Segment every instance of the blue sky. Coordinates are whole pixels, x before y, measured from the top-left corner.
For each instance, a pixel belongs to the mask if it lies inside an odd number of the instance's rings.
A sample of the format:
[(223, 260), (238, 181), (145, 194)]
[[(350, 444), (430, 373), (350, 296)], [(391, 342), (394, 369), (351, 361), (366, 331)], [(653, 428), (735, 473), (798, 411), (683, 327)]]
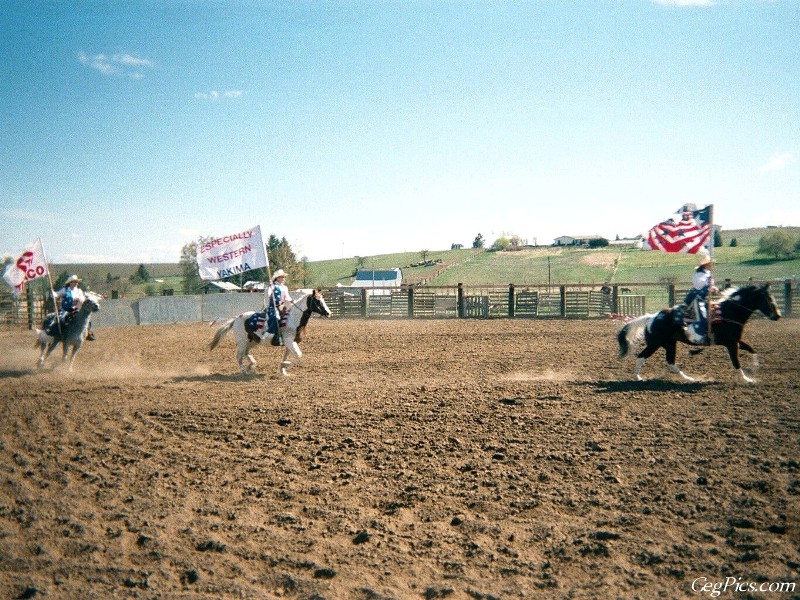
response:
[(220, 236), (261, 225), (263, 233), (286, 237), (299, 255), (315, 260), (470, 245), (479, 232), (490, 242), (504, 233), (546, 245), (560, 235), (632, 236), (643, 232), (686, 202), (715, 205), (715, 222), (725, 228), (800, 224), (800, 2), (793, 0), (536, 0), (525, 1), (385, 0), (327, 2), (247, 0), (6, 1), (0, 14), (0, 255), (17, 256), (26, 244), (41, 237), (50, 262), (178, 262), (181, 246), (202, 236)]

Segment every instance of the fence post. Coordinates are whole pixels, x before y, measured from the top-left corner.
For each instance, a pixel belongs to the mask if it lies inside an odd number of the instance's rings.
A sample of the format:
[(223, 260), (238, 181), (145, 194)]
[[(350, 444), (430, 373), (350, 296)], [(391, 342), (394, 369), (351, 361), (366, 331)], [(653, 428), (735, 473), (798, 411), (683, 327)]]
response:
[(361, 316), (365, 318), (367, 317), (367, 299), (368, 297), (366, 288), (361, 288)]
[(784, 282), (784, 315), (788, 317), (792, 316), (792, 287), (791, 280), (787, 279)]
[(669, 284), (668, 287), (668, 306), (672, 307), (676, 305), (675, 285), (673, 284)]
[[(34, 328), (34, 296), (33, 291), (30, 285), (25, 285), (26, 293), (27, 306), (28, 322), (28, 329), (31, 330)], [(66, 349), (66, 343), (65, 346)]]
[(414, 288), (409, 287), (407, 290), (407, 314), (408, 318), (414, 318)]
[(464, 301), (463, 284), (458, 282), (457, 287), (457, 308), (458, 318), (464, 318)]
[(515, 287), (513, 283), (509, 284), (508, 299), (508, 318), (515, 318)]
[(612, 294), (612, 303), (611, 314), (619, 314), (619, 286), (614, 284)]
[(563, 285), (559, 287), (560, 295), (560, 305), (561, 318), (566, 317), (566, 286)]

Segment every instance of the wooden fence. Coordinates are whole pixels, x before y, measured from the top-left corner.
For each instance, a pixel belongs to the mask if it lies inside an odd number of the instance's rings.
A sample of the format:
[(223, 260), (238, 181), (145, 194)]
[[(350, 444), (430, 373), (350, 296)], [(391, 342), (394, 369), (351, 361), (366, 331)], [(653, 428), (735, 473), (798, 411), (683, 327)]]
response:
[[(339, 318), (402, 319), (480, 318), (575, 319), (606, 318), (610, 316), (637, 316), (676, 304), (682, 300), (689, 288), (661, 283), (634, 283), (600, 288), (588, 285), (462, 286), (421, 287), (407, 286), (390, 289), (331, 288), (322, 291), (334, 316)], [(34, 327), (40, 324), (44, 316), (44, 302), (30, 294), (25, 298), (14, 299), (4, 290), (0, 295), (0, 324)], [(800, 285), (791, 279), (772, 283), (773, 295), (784, 316), (793, 317), (793, 306), (800, 306)], [(159, 297), (149, 297), (138, 302), (159, 303)], [(725, 281), (725, 287), (747, 284)], [(175, 300), (165, 298), (160, 301)]]
[[(542, 286), (490, 286), (404, 287), (393, 289), (355, 289), (342, 287), (324, 290), (326, 301), (334, 316), (342, 318), (596, 318), (615, 316), (639, 316), (648, 312), (654, 312), (682, 301), (689, 288), (669, 284), (638, 283), (634, 284), (621, 284), (605, 288), (581, 285)], [(784, 316), (792, 316), (792, 306), (800, 303), (800, 286), (790, 280), (772, 284), (773, 295)], [(746, 284), (726, 281), (725, 287)]]

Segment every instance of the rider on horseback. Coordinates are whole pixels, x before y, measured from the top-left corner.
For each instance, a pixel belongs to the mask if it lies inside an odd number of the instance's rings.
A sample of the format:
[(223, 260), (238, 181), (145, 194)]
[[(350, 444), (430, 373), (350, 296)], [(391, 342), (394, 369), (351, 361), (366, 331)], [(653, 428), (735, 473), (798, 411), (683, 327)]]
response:
[(266, 316), (267, 322), (265, 327), (258, 332), (263, 340), (269, 333), (273, 334), (272, 345), (282, 345), (280, 338), (280, 326), (288, 309), (287, 301), (291, 302), (291, 297), (289, 293), (288, 288), (285, 284), (286, 274), (282, 269), (278, 269), (273, 275), (271, 284), (267, 289), (266, 294)]
[(707, 338), (707, 323), (708, 315), (707, 310), (709, 293), (716, 293), (718, 290), (715, 284), (711, 269), (713, 262), (709, 254), (705, 254), (700, 260), (693, 276), (692, 285), (684, 300), (683, 309), (693, 307), (695, 319), (686, 329), (687, 336), (692, 343), (705, 344), (709, 342)]
[[(83, 290), (78, 287), (78, 283), (82, 281), (77, 275), (71, 275), (66, 280), (63, 288), (56, 292), (54, 296), (58, 313), (58, 318), (62, 326), (66, 326), (69, 321), (80, 308), (86, 300), (86, 296)], [(87, 340), (94, 340), (90, 321)]]

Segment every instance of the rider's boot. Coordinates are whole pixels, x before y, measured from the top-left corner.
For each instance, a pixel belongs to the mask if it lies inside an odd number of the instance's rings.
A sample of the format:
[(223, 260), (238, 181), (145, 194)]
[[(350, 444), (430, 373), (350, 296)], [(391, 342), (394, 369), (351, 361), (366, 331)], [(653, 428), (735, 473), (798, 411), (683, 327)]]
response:
[(698, 325), (703, 325), (697, 322), (693, 322), (688, 325), (685, 329), (687, 339), (693, 344), (700, 345), (708, 345), (707, 337), (704, 331), (699, 328)]

